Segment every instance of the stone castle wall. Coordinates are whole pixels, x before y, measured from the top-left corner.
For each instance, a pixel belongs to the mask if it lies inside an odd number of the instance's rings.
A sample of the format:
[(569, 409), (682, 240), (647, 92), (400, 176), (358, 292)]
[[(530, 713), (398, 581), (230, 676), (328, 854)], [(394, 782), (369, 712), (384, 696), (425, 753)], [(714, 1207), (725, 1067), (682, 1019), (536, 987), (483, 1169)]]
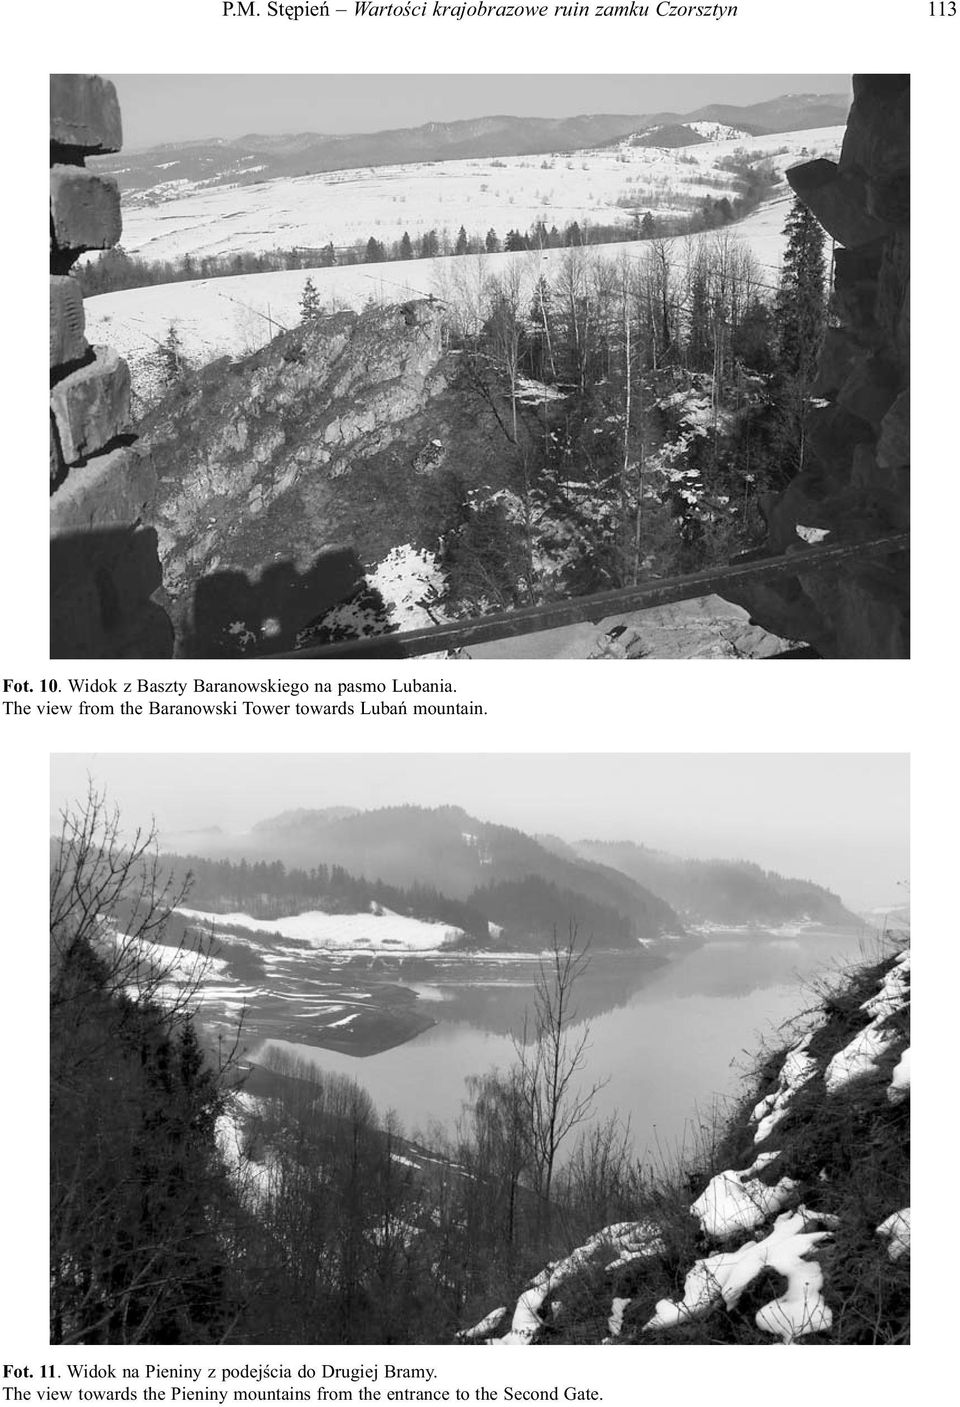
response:
[(115, 182), (85, 167), (88, 155), (119, 151), (122, 142), (121, 119), (114, 85), (93, 75), (51, 75), (50, 98), (50, 328), (51, 658), (163, 658), (172, 654), (172, 630), (166, 612), (151, 599), (162, 584), (156, 534), (149, 525), (157, 483), (148, 458), (138, 451), (130, 414), (130, 379), (126, 363), (109, 348), (86, 343), (81, 288), (70, 272), (81, 252), (111, 248), (121, 234), (120, 196)]
[[(827, 331), (813, 394), (824, 403), (810, 414), (804, 468), (767, 508), (767, 551), (775, 555), (803, 545), (797, 527), (825, 529), (828, 542), (875, 540), (909, 528), (910, 490), (910, 75), (877, 74), (854, 76), (854, 97), (839, 161), (815, 160), (787, 172), (792, 188), (835, 242), (833, 304), (837, 324)], [(753, 619), (781, 636), (809, 641), (825, 656), (847, 658), (903, 658), (909, 654), (909, 561), (906, 553), (898, 552), (828, 571), (805, 571), (781, 583), (744, 587), (728, 594), (749, 610)]]

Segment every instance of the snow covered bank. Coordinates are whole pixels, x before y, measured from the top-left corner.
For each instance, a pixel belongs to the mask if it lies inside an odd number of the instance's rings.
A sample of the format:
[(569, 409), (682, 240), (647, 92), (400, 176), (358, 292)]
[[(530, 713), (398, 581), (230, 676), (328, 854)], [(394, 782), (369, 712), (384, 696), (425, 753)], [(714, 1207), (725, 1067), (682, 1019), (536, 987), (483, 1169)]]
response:
[(426, 952), (437, 951), (463, 936), (463, 930), (440, 923), (410, 918), (381, 909), (379, 913), (332, 914), (310, 911), (274, 920), (258, 919), (243, 913), (211, 914), (187, 908), (178, 908), (176, 912), (187, 918), (211, 924), (249, 929), (311, 944), (318, 949), (371, 952)]

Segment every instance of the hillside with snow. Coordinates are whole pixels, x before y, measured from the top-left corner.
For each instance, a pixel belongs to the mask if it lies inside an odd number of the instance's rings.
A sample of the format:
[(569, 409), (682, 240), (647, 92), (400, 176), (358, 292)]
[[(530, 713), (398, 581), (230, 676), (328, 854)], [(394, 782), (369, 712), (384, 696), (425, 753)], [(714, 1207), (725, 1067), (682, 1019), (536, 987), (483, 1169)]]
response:
[[(461, 290), (495, 277), (516, 276), (524, 298), (531, 298), (541, 276), (552, 286), (559, 282), (568, 250), (550, 250), (442, 257), (242, 275), (140, 287), (96, 296), (84, 301), (89, 341), (114, 347), (129, 364), (134, 385), (145, 396), (155, 390), (157, 346), (174, 324), (186, 360), (197, 365), (225, 356), (246, 356), (269, 343), (279, 332), (296, 326), (300, 318), (299, 305), (306, 278), (312, 279), (323, 308), (360, 311), (369, 304), (386, 305), (422, 298), (438, 298), (443, 304), (457, 300)], [(785, 244), (783, 226), (791, 201), (782, 195), (723, 232), (753, 254), (765, 278), (775, 285)], [(638, 258), (644, 250), (641, 242), (592, 245), (574, 251), (587, 270)], [(710, 235), (693, 235), (670, 240), (669, 258), (676, 271), (683, 270), (700, 243), (710, 241)]]
[[(753, 137), (716, 123), (700, 122), (690, 128), (696, 144), (685, 148), (638, 145), (629, 137), (611, 146), (541, 156), (475, 159), (336, 171), (235, 187), (176, 182), (124, 197), (123, 247), (127, 253), (155, 261), (230, 256), (289, 248), (347, 247), (373, 238), (385, 245), (434, 230), (452, 242), (461, 226), (480, 242), (492, 228), (502, 243), (509, 228), (525, 231), (537, 222), (560, 228), (638, 221), (647, 210), (658, 217), (683, 216), (705, 198), (731, 198), (738, 186), (731, 164), (744, 159), (765, 164), (780, 179), (791, 164), (838, 153), (843, 128), (830, 127)], [(554, 284), (560, 276), (565, 250), (550, 250), (351, 264), (203, 279), (129, 289), (88, 298), (85, 305), (89, 341), (114, 346), (130, 363), (135, 385), (147, 393), (151, 359), (172, 324), (176, 326), (185, 358), (194, 363), (250, 353), (299, 321), (299, 299), (308, 276), (316, 286), (319, 306), (332, 310), (432, 296), (449, 301), (459, 286), (512, 271), (531, 292), (540, 276)], [(751, 251), (771, 284), (776, 283), (784, 242), (782, 230), (789, 200), (779, 195), (728, 229), (731, 236)], [(590, 265), (635, 257), (636, 247), (618, 242), (579, 250)], [(670, 258), (682, 269), (699, 237), (672, 240)]]
[[(307, 911), (276, 920), (256, 919), (244, 913), (217, 914), (215, 922), (226, 929), (239, 928), (307, 944), (310, 948), (328, 953), (403, 951), (408, 952), (438, 952), (464, 936), (463, 930), (439, 923), (425, 921), (394, 913), (378, 905), (371, 905), (369, 912), (349, 914), (332, 914), (319, 911)], [(210, 921), (210, 914), (181, 906), (176, 912), (195, 922)]]
[(477, 1306), (482, 1316), (456, 1336), (464, 1344), (604, 1343), (615, 1344), (905, 1343), (909, 1341), (910, 1194), (909, 1169), (910, 1056), (910, 956), (909, 949), (851, 971), (823, 990), (821, 1006), (801, 1019), (784, 1047), (763, 1057), (751, 1091), (725, 1130), (716, 1131), (690, 1164), (661, 1175), (634, 1220), (608, 1225), (566, 1255), (542, 1268), (509, 1300), (493, 1309)]
[(752, 161), (766, 160), (780, 177), (791, 164), (838, 152), (842, 126), (757, 137), (706, 138), (685, 149), (623, 144), (564, 153), (365, 168), (270, 180), (251, 186), (200, 188), (174, 183), (168, 188), (127, 195), (123, 205), (123, 246), (127, 253), (155, 260), (264, 251), (273, 248), (343, 246), (374, 236), (382, 243), (433, 229), (455, 236), (461, 225), (482, 237), (491, 226), (503, 236), (510, 227), (525, 230), (539, 220), (562, 227), (576, 220), (580, 225), (626, 219), (633, 210), (663, 215), (683, 214), (705, 196), (728, 196), (737, 188), (729, 161), (748, 152)]

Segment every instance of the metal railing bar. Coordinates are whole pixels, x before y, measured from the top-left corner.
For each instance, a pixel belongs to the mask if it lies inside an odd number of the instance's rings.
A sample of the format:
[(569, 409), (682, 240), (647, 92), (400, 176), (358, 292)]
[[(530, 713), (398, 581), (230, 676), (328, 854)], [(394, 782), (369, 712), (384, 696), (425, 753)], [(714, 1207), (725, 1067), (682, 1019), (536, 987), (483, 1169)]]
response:
[(854, 561), (897, 554), (909, 551), (909, 532), (854, 543), (820, 544), (796, 549), (780, 556), (739, 561), (731, 564), (544, 605), (524, 607), (405, 632), (383, 634), (317, 646), (308, 646), (289, 652), (257, 657), (272, 660), (371, 658), (403, 658), (463, 648), (493, 640), (587, 622), (597, 622), (612, 615), (676, 603), (702, 595), (723, 594), (725, 587), (798, 572), (828, 570)]

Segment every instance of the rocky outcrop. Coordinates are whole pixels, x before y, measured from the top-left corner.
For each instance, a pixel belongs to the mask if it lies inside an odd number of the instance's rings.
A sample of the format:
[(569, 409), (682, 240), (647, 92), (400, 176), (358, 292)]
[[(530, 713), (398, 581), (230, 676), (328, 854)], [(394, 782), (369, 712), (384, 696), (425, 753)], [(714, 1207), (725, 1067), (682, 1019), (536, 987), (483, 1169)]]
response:
[(152, 598), (161, 585), (156, 533), (148, 524), (157, 484), (151, 466), (135, 446), (130, 413), (130, 377), (125, 363), (108, 347), (90, 347), (86, 341), (82, 295), (69, 270), (83, 250), (110, 248), (121, 236), (120, 201), (116, 183), (85, 168), (87, 155), (118, 151), (121, 144), (120, 113), (113, 84), (91, 75), (52, 75), (50, 83), (50, 322), (51, 658), (167, 657), (172, 652), (172, 630), (166, 614)]
[[(827, 332), (814, 394), (825, 403), (811, 414), (803, 469), (767, 508), (768, 551), (778, 555), (811, 540), (862, 541), (904, 531), (909, 525), (909, 179), (909, 75), (871, 75), (854, 77), (854, 97), (839, 163), (818, 159), (787, 172), (791, 186), (837, 243), (834, 255), (834, 305), (840, 324)], [(906, 657), (909, 652), (909, 562), (901, 551), (828, 571), (798, 572), (794, 578), (730, 592), (761, 626), (779, 635), (809, 642), (822, 655), (832, 657)]]
[(470, 483), (489, 482), (497, 467), (498, 438), (486, 422), (484, 407), (454, 391), (458, 358), (445, 349), (440, 306), (428, 301), (310, 319), (243, 361), (222, 360), (187, 378), (150, 414), (142, 429), (159, 477), (158, 527), (165, 586), (181, 652), (195, 657), (292, 649), (299, 631), (362, 588), (364, 567), (382, 560), (398, 542), (435, 547), (439, 532)]

